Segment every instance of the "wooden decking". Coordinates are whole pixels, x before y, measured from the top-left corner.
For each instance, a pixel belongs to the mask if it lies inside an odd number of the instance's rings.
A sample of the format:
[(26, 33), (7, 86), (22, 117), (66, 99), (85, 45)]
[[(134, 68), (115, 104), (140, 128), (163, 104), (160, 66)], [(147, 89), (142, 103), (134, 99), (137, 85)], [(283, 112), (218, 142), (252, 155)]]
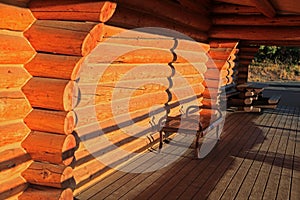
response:
[(201, 160), (194, 160), (192, 150), (190, 150), (176, 162), (169, 166), (154, 172), (138, 174), (134, 173), (128, 173), (117, 171), (79, 195), (75, 198), (82, 199), (196, 199), (277, 199), (300, 199), (300, 109), (282, 106), (274, 110), (267, 110), (260, 114), (234, 113), (227, 115), (226, 122), (221, 137), (221, 141), (207, 157)]

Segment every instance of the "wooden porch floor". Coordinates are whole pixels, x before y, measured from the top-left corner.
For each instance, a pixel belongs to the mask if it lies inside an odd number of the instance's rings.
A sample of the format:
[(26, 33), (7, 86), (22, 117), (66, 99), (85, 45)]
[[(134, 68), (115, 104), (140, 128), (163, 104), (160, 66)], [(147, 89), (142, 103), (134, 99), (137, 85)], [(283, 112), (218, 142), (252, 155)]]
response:
[(186, 155), (182, 156), (176, 163), (155, 172), (138, 174), (117, 171), (90, 188), (76, 197), (78, 199), (193, 199), (274, 199), (300, 199), (300, 110), (297, 108), (282, 106), (275, 110), (265, 110), (262, 114), (240, 113), (232, 113), (227, 116), (220, 142), (208, 156), (201, 160), (196, 160), (192, 158), (192, 150), (188, 151)]

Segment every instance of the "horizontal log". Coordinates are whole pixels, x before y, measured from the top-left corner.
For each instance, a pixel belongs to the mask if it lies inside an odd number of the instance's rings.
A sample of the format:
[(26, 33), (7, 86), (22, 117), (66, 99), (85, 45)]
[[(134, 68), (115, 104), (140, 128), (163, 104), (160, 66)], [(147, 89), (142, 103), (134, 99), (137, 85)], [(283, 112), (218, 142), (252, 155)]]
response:
[(177, 39), (176, 42), (172, 36), (168, 37), (158, 33), (151, 32), (152, 29), (145, 30), (141, 31), (137, 30), (131, 30), (118, 27), (109, 25), (105, 25), (105, 33), (103, 37), (106, 42), (109, 43), (123, 44), (125, 45), (134, 46), (140, 48), (144, 47), (145, 48), (149, 47), (157, 49), (168, 50), (173, 49), (177, 51), (182, 51), (207, 52), (210, 48), (209, 44), (204, 43), (200, 43), (195, 41), (183, 39)]
[(184, 8), (179, 5), (172, 2), (164, 1), (154, 0), (147, 2), (142, 2), (138, 0), (130, 0), (132, 1), (124, 0), (118, 0), (118, 4), (122, 6), (126, 6), (133, 9), (151, 14), (152, 15), (166, 19), (170, 21), (174, 21), (179, 24), (186, 25), (187, 25), (201, 31), (207, 31), (210, 27), (210, 22), (206, 16), (198, 13), (194, 13), (190, 11), (186, 11)]
[[(92, 106), (90, 105), (106, 103), (123, 99), (124, 103), (129, 100), (135, 102), (135, 98), (141, 98), (141, 95), (150, 95), (154, 93), (158, 93), (162, 95), (168, 95), (165, 91), (168, 87), (169, 83), (167, 77), (153, 80), (150, 79), (145, 81), (139, 80), (135, 80), (134, 85), (131, 81), (121, 82), (117, 82), (117, 86), (115, 83), (110, 83), (98, 85), (85, 85), (80, 86), (81, 94), (80, 101), (77, 107)], [(172, 89), (179, 88), (184, 86), (188, 86), (196, 84), (201, 84), (204, 80), (203, 76), (199, 74), (200, 75), (191, 75), (183, 77), (177, 76), (172, 78)], [(96, 90), (92, 89), (96, 87), (98, 88)]]
[(259, 48), (259, 46), (242, 46), (240, 47), (239, 48), (239, 53), (256, 54), (258, 52)]
[[(12, 178), (7, 178), (4, 182), (0, 183), (1, 184), (0, 191), (0, 198), (3, 199), (11, 199), (16, 195), (24, 191), (28, 186), (25, 179), (19, 176), (15, 176)], [(2, 176), (1, 178), (3, 178)]]
[(244, 111), (247, 112), (261, 112), (261, 108), (252, 106), (248, 107), (244, 107)]
[(115, 169), (110, 168), (105, 165), (96, 159), (94, 159), (89, 162), (81, 166), (75, 167), (74, 172), (74, 178), (76, 181), (76, 188), (74, 191), (74, 195), (77, 195), (91, 187), (91, 185), (95, 184), (106, 177), (115, 172)]
[(63, 21), (45, 20), (37, 20), (29, 29), (24, 32), (24, 34), (28, 39), (34, 48), (38, 51), (53, 53), (71, 55), (80, 56), (84, 56), (90, 53), (90, 51), (94, 49), (97, 44), (97, 42), (101, 41), (104, 32), (102, 23), (80, 22)]
[(73, 194), (71, 189), (70, 188), (66, 189), (58, 189), (47, 187), (38, 187), (32, 188), (32, 186), (25, 191), (19, 197), (20, 200), (24, 200), (41, 199), (53, 200), (62, 199), (73, 199)]
[(108, 1), (100, 1), (70, 0), (56, 0), (48, 1), (36, 0), (32, 0), (29, 4), (29, 8), (37, 19), (57, 20), (76, 21), (86, 21), (105, 22), (110, 19), (114, 12), (116, 7), (116, 3)]
[(238, 50), (234, 49), (228, 49), (224, 50), (224, 51), (220, 49), (216, 50), (215, 49), (211, 49), (209, 52), (209, 54), (212, 59), (223, 60), (235, 60), (236, 58), (236, 56), (235, 56)]
[(76, 56), (55, 55), (51, 54), (37, 53), (33, 59), (31, 60), (26, 64), (24, 66), (29, 73), (33, 76), (41, 77), (54, 78), (71, 80), (75, 80), (78, 78), (77, 75), (84, 58), (77, 56)]
[(203, 97), (207, 99), (217, 99), (219, 97), (220, 93), (220, 91), (218, 90), (212, 90), (212, 89), (210, 90), (206, 89), (202, 94)]
[(223, 39), (224, 40), (217, 39), (217, 40), (215, 39), (211, 41), (210, 40), (209, 44), (211, 48), (228, 48), (232, 49), (236, 48), (239, 43), (237, 40)]
[(78, 88), (75, 82), (66, 80), (57, 79), (43, 78), (33, 77), (23, 86), (22, 90), (26, 96), (30, 103), (32, 107), (39, 108), (45, 108), (57, 110), (68, 111), (72, 110), (77, 104), (78, 98)]
[(249, 55), (242, 53), (240, 54), (239, 55), (239, 60), (253, 60), (255, 56), (255, 54), (250, 55), (248, 54)]
[(248, 72), (248, 66), (239, 66), (238, 69), (239, 72)]
[(29, 153), (33, 160), (38, 161), (43, 161), (55, 164), (60, 164), (69, 165), (73, 161), (75, 148), (76, 146), (76, 142), (75, 138), (72, 134), (68, 135), (60, 135), (52, 133), (40, 132), (36, 131), (32, 131), (25, 139), (22, 143), (22, 147)]
[(236, 0), (216, 0), (217, 2), (221, 2), (226, 3), (240, 5), (251, 6), (255, 6), (253, 2), (251, 1), (253, 0), (246, 0), (242, 1)]
[[(25, 138), (30, 131), (30, 129), (26, 126), (22, 120), (22, 119), (18, 120), (10, 121), (4, 123), (0, 123), (0, 146), (3, 147), (6, 145), (7, 145), (20, 142)], [(13, 138), (12, 136), (13, 133)]]
[(3, 64), (23, 64), (29, 61), (35, 54), (36, 53), (26, 38), (20, 32), (20, 34), (15, 32), (9, 31), (0, 31), (0, 63)]
[(227, 60), (221, 60), (213, 59), (215, 60), (210, 60), (210, 61), (206, 63), (207, 68), (210, 69), (215, 69), (224, 70), (235, 67), (235, 62), (229, 60), (225, 61)]
[(238, 61), (239, 66), (241, 66), (246, 67), (252, 63), (252, 58), (251, 60), (247, 59), (243, 59)]
[[(162, 92), (162, 94), (156, 93), (152, 94), (148, 94), (134, 98), (131, 98), (129, 105), (129, 109), (126, 109), (125, 105), (129, 102), (125, 99), (118, 101), (118, 105), (124, 105), (120, 107), (114, 106), (114, 113), (112, 113), (112, 107), (111, 103), (105, 104), (99, 104), (94, 107), (96, 108), (90, 107), (76, 108), (75, 111), (78, 118), (77, 128), (76, 126), (75, 130), (76, 130), (89, 124), (94, 124), (99, 122), (102, 128), (108, 128), (108, 126), (113, 126), (110, 122), (107, 126), (106, 120), (115, 119), (112, 117), (119, 118), (118, 122), (123, 123), (125, 121), (122, 121), (124, 117), (128, 120), (128, 116), (126, 117), (125, 115), (129, 114), (132, 120), (140, 120), (149, 117), (150, 108), (153, 106), (157, 106), (163, 108), (165, 103), (168, 102), (168, 99), (162, 99), (169, 97), (165, 96), (166, 92)], [(186, 86), (179, 88), (171, 89), (172, 97), (171, 101), (178, 104), (178, 99), (183, 103), (185, 102), (184, 98), (193, 95), (194, 98), (196, 94), (201, 94), (205, 88), (200, 84), (195, 85)], [(96, 109), (96, 115), (92, 114), (94, 109)], [(160, 112), (164, 112), (164, 109)]]
[(67, 188), (72, 186), (72, 179), (73, 175), (72, 173), (73, 169), (69, 166), (57, 165), (46, 163), (37, 162), (33, 162), (23, 173), (22, 171), (22, 176), (26, 179), (28, 183), (37, 185), (54, 187), (57, 188)]
[(230, 4), (215, 4), (212, 9), (212, 13), (217, 14), (249, 14), (253, 15), (258, 14), (256, 15), (260, 14), (256, 7), (249, 6), (245, 6)]
[[(156, 92), (158, 93), (147, 94), (136, 97), (123, 99), (111, 102), (105, 102), (96, 104), (95, 107), (97, 115), (97, 119), (91, 117), (92, 113), (87, 113), (85, 112), (91, 109), (90, 107), (83, 107), (79, 109), (79, 107), (75, 111), (77, 114), (78, 118), (78, 122), (77, 126), (81, 126), (90, 122), (90, 121), (95, 122), (98, 120), (100, 121), (112, 118), (112, 117), (133, 112), (147, 108), (149, 108), (155, 105), (164, 105), (167, 101), (168, 103), (168, 98), (169, 98), (166, 92)], [(119, 105), (123, 105), (122, 107)], [(84, 117), (84, 119), (81, 118)]]
[(213, 24), (218, 25), (239, 25), (244, 26), (242, 25), (253, 26), (300, 26), (300, 16), (296, 15), (278, 16), (272, 18), (268, 18), (264, 16), (241, 15), (226, 15), (224, 16), (215, 16), (213, 19)]
[[(31, 160), (30, 156), (20, 147), (20, 144), (16, 143), (18, 144), (8, 145), (3, 145), (4, 149), (0, 150), (0, 156), (1, 154), (0, 161), (0, 171), (5, 173), (2, 173), (0, 177), (10, 178), (5, 176), (4, 174), (14, 173), (18, 174), (19, 172), (23, 170), (24, 163), (25, 163)], [(14, 174), (10, 174), (11, 177)], [(19, 168), (21, 169), (16, 169)]]
[(4, 65), (0, 64), (0, 88), (10, 89), (11, 88), (19, 88), (23, 85), (24, 85), (27, 80), (31, 77), (30, 75), (23, 66), (24, 65), (10, 65), (6, 64)]
[[(107, 23), (110, 25), (118, 26), (126, 28), (133, 28), (156, 27), (160, 27), (176, 31), (182, 34), (179, 34), (170, 33), (170, 31), (160, 31), (159, 34), (164, 35), (176, 37), (176, 38), (187, 39), (187, 35), (188, 36), (197, 41), (201, 41), (203, 42), (207, 40), (207, 34), (187, 25), (182, 25), (163, 20), (150, 14), (146, 13), (136, 12), (137, 11), (131, 9), (118, 6), (115, 13), (112, 17)], [(182, 36), (184, 33), (186, 36)], [(130, 2), (132, 1), (127, 1)]]
[(246, 40), (266, 41), (283, 40), (292, 40), (290, 41), (299, 40), (300, 38), (298, 32), (300, 32), (300, 28), (298, 27), (265, 27), (251, 26), (253, 27), (245, 26), (216, 26), (210, 30), (209, 36), (212, 38), (228, 38)]
[(264, 15), (270, 18), (271, 18), (275, 17), (276, 13), (276, 11), (272, 5), (269, 1), (270, 0), (251, 0), (251, 1), (258, 10)]
[[(91, 111), (87, 108), (86, 108), (82, 110), (76, 110), (76, 112), (78, 116), (78, 125), (75, 130), (83, 141), (87, 140), (88, 139), (96, 137), (93, 133), (99, 129), (100, 126), (101, 128), (105, 133), (114, 131), (120, 129), (120, 127), (125, 127), (123, 126), (130, 125), (128, 121), (136, 122), (134, 123), (144, 120), (152, 118), (154, 116), (165, 116), (166, 114), (165, 109), (163, 109), (164, 105), (161, 106), (160, 106), (155, 110), (151, 113), (151, 111), (148, 107), (141, 110), (136, 111), (129, 113), (131, 115), (123, 115), (115, 116), (115, 118), (106, 118), (100, 121), (99, 122), (97, 118), (101, 117), (101, 115), (95, 116), (92, 115), (91, 112), (88, 113), (84, 111)], [(75, 152), (76, 160), (79, 161), (83, 156), (78, 154), (78, 151), (80, 151), (81, 147), (79, 144), (79, 149)]]
[(71, 134), (73, 131), (75, 126), (75, 122), (76, 118), (74, 112), (54, 111), (48, 110), (34, 109), (25, 117), (24, 121), (26, 124), (30, 129), (35, 131), (50, 132), (62, 134)]
[[(176, 56), (169, 50), (156, 49), (150, 48), (145, 48), (137, 49), (133, 46), (122, 45), (116, 44), (113, 46), (110, 44), (102, 44), (101, 47), (102, 51), (107, 53), (102, 56), (94, 56), (88, 59), (90, 63), (96, 62), (97, 63), (125, 63), (129, 64), (144, 63), (166, 63), (174, 62), (178, 63), (199, 62), (206, 62), (208, 58), (207, 57), (205, 52), (199, 52), (183, 51), (175, 50)], [(116, 57), (116, 47), (121, 52), (129, 52)]]
[[(130, 84), (131, 87), (139, 84), (140, 83), (144, 85), (150, 82), (153, 83), (160, 83), (165, 85), (167, 77), (175, 76), (171, 74), (175, 71), (176, 75), (181, 76), (197, 74), (204, 74), (207, 68), (205, 63), (172, 63), (173, 69), (165, 63), (157, 63), (126, 64), (120, 64), (114, 63), (108, 66), (107, 64), (96, 64), (96, 61), (95, 64), (87, 65), (79, 74), (80, 78), (79, 85), (90, 84), (95, 84), (99, 81), (99, 84), (106, 83), (112, 83), (128, 81), (132, 80), (139, 81)], [(100, 70), (104, 68), (105, 70), (101, 75)], [(95, 73), (95, 69), (98, 73)], [(158, 80), (152, 80), (156, 78)]]
[(8, 91), (3, 90), (5, 91), (0, 91), (0, 122), (5, 122), (14, 120), (18, 119), (22, 119), (28, 114), (31, 109), (31, 107), (22, 91), (16, 90), (6, 90)]
[(243, 45), (258, 45), (275, 46), (273, 45), (282, 46), (289, 46), (294, 47), (292, 46), (296, 47), (300, 46), (300, 41), (298, 40), (291, 40), (289, 41), (285, 40), (281, 39), (283, 40), (279, 40), (273, 41), (274, 40), (265, 41), (261, 40), (263, 41), (248, 40), (248, 41), (245, 40), (240, 43)]
[(226, 70), (210, 69), (209, 70), (208, 69), (204, 75), (205, 78), (212, 79), (216, 79), (225, 78), (230, 75), (230, 72), (227, 70)]
[(0, 22), (0, 29), (14, 30), (19, 31), (23, 31), (31, 25), (35, 20), (35, 19), (31, 12), (29, 8), (23, 8), (2, 3), (0, 3), (0, 10), (2, 11), (0, 14), (0, 18), (2, 19)]
[(219, 105), (219, 98), (207, 99), (209, 98), (204, 98), (202, 101), (202, 105), (206, 107), (212, 108), (214, 107), (218, 107)]
[(182, 6), (188, 10), (204, 15), (208, 15), (209, 13), (209, 11), (206, 6), (201, 3), (197, 4), (198, 3), (192, 0), (179, 0), (179, 2)]
[(240, 72), (238, 76), (238, 78), (245, 79), (243, 78), (248, 78), (248, 73), (246, 72), (247, 73), (241, 72)]

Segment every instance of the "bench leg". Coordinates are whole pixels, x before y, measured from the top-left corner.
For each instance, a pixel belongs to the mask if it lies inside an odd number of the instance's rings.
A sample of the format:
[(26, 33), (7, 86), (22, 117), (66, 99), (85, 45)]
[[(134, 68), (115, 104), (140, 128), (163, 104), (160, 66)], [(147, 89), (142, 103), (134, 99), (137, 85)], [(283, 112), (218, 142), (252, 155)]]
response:
[(220, 129), (219, 126), (220, 128), (219, 124), (216, 128), (216, 136), (219, 142), (220, 138), (220, 132), (219, 134)]
[(204, 136), (203, 135), (203, 132), (201, 132), (203, 131), (199, 132), (196, 134), (195, 149), (195, 158), (199, 159), (200, 157), (200, 147), (199, 143), (200, 137)]
[(160, 136), (159, 146), (159, 150), (161, 150), (163, 145), (163, 131), (161, 131), (159, 132)]

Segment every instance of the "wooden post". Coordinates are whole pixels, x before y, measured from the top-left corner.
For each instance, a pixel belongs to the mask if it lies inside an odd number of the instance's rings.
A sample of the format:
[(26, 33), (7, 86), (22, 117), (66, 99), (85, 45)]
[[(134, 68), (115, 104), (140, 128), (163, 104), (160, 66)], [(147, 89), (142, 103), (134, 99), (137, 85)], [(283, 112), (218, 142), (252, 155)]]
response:
[(41, 77), (54, 78), (60, 79), (75, 80), (77, 79), (78, 72), (80, 69), (81, 63), (82, 63), (84, 59), (83, 57), (75, 56), (56, 55), (52, 54), (37, 53), (33, 59), (31, 61), (24, 65), (28, 72), (33, 76)]
[(24, 34), (28, 39), (34, 48), (38, 51), (70, 55), (83, 56), (87, 55), (97, 44), (98, 41), (101, 41), (103, 34), (103, 23), (79, 22), (64, 21), (46, 20), (37, 20)]
[(72, 179), (73, 175), (72, 173), (73, 169), (69, 166), (57, 165), (46, 163), (37, 162), (33, 162), (23, 173), (22, 171), (22, 175), (29, 183), (37, 185), (54, 187), (57, 188), (68, 188), (72, 187)]
[(64, 111), (69, 111), (73, 109), (77, 105), (78, 97), (78, 88), (75, 82), (71, 81), (58, 79), (42, 78), (35, 77), (30, 80), (27, 83), (22, 89), (27, 98), (32, 106), (38, 108), (45, 108)]
[(93, 21), (104, 22), (108, 21), (113, 14), (115, 10), (117, 4), (115, 2), (107, 1), (96, 1), (74, 0), (53, 0), (49, 1), (37, 0), (32, 0), (29, 4), (29, 8), (37, 19), (63, 20), (76, 21)]
[(75, 122), (76, 118), (74, 112), (54, 111), (48, 110), (34, 109), (25, 117), (24, 121), (29, 128), (36, 131), (50, 132), (62, 134), (71, 134), (73, 131), (75, 126)]
[(38, 161), (42, 161), (49, 162), (55, 164), (60, 164), (69, 165), (73, 161), (75, 148), (76, 146), (76, 142), (75, 138), (72, 134), (66, 135), (60, 135), (52, 133), (40, 132), (36, 131), (32, 131), (25, 139), (22, 143), (22, 147), (29, 153), (33, 160)]

